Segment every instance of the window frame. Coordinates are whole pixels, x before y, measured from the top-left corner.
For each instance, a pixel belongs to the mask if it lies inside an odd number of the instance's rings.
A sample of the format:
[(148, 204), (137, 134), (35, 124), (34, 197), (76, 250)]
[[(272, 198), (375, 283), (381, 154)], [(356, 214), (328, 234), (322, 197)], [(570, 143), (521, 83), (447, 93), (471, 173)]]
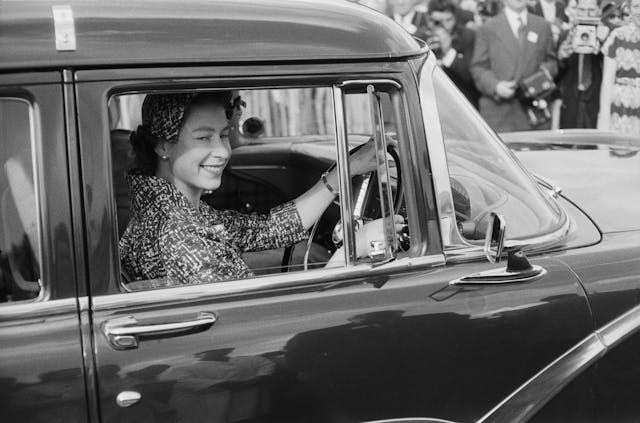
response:
[(0, 91), (0, 102), (9, 101), (13, 101), (27, 105), (29, 126), (28, 128), (31, 165), (31, 170), (33, 178), (34, 202), (36, 221), (35, 225), (36, 231), (36, 237), (35, 241), (37, 245), (32, 247), (38, 265), (37, 269), (39, 276), (37, 282), (39, 286), (39, 291), (37, 296), (31, 299), (6, 302), (0, 302), (0, 308), (9, 305), (29, 304), (43, 301), (48, 297), (48, 292), (45, 275), (44, 257), (46, 257), (44, 233), (45, 235), (41, 190), (41, 163), (39, 157), (39, 150), (38, 146), (42, 144), (39, 115), (33, 101), (24, 96), (13, 94), (4, 94)]
[[(359, 63), (296, 65), (217, 66), (170, 68), (80, 70), (75, 72), (75, 85), (78, 102), (78, 134), (81, 147), (81, 162), (102, 160), (103, 165), (83, 169), (84, 186), (98, 186), (110, 192), (109, 198), (100, 200), (108, 215), (97, 215), (98, 209), (91, 210), (86, 208), (88, 229), (87, 236), (87, 262), (92, 296), (121, 294), (117, 244), (113, 216), (114, 205), (111, 158), (107, 103), (110, 96), (126, 93), (162, 91), (269, 88), (299, 88), (337, 85), (366, 75), (368, 81), (382, 78), (407, 87), (395, 101), (400, 109), (404, 124), (399, 126), (405, 133), (406, 153), (401, 155), (402, 166), (407, 169), (405, 180), (407, 207), (414, 212), (409, 214), (409, 226), (412, 233), (412, 246), (404, 258), (381, 266), (360, 265), (349, 268), (323, 269), (317, 275), (307, 271), (302, 278), (299, 272), (276, 274), (276, 280), (267, 276), (215, 284), (179, 287), (175, 289), (199, 292), (210, 289), (214, 292), (240, 290), (248, 292), (273, 287), (301, 286), (362, 276), (373, 277), (378, 274), (390, 274), (412, 269), (429, 268), (444, 263), (438, 235), (434, 232), (435, 222), (434, 202), (426, 199), (433, 198), (432, 184), (415, 178), (419, 175), (430, 174), (426, 158), (426, 146), (422, 141), (422, 121), (414, 112), (419, 104), (413, 67), (407, 62)], [(111, 254), (105, 258), (106, 249), (96, 250), (93, 245), (105, 242), (109, 239)], [(144, 295), (154, 291), (141, 291), (130, 295)], [(428, 238), (430, 247), (425, 247)], [(85, 192), (85, 202), (89, 201)]]

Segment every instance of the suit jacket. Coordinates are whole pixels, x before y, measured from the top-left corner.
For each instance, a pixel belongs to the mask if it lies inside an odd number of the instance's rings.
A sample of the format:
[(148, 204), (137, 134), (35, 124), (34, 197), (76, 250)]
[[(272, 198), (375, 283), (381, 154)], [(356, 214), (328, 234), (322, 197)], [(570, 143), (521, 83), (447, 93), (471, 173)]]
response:
[(457, 54), (450, 66), (443, 68), (445, 72), (462, 92), (477, 109), (478, 106), (478, 99), (479, 95), (474, 83), (470, 67), (473, 54), (475, 35), (474, 31), (461, 26), (456, 26), (452, 35), (452, 42), (451, 47), (456, 50)]
[[(556, 13), (556, 19), (562, 22), (568, 22), (568, 17), (565, 12), (565, 6), (564, 2), (560, 1), (555, 1)], [(536, 15), (544, 18), (544, 15), (540, 1), (541, 2), (543, 0), (537, 0), (533, 7), (528, 7), (528, 11)]]
[(520, 81), (538, 71), (543, 65), (554, 78), (557, 73), (557, 63), (552, 34), (549, 23), (539, 16), (528, 14), (525, 40), (520, 40), (513, 34), (504, 11), (489, 20), (477, 30), (473, 57), (471, 65), (472, 76), (481, 94), (479, 105), (481, 114), (496, 131), (510, 131), (531, 129), (522, 104), (517, 97), (505, 100), (496, 98), (495, 89), (499, 81)]

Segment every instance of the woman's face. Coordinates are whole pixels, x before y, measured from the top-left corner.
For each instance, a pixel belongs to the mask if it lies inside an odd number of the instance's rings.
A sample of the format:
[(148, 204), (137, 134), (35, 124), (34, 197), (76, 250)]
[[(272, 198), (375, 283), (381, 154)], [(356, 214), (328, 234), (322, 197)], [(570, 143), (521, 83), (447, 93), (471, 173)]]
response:
[(631, 16), (631, 20), (633, 21), (636, 26), (640, 27), (640, 0), (631, 0), (629, 6), (629, 11)]
[(173, 144), (167, 144), (170, 168), (173, 178), (173, 182), (179, 190), (192, 198), (199, 198), (203, 190), (215, 190), (220, 186), (222, 173), (231, 155), (231, 150), (229, 142), (229, 133), (231, 129), (222, 106), (210, 103), (199, 105), (194, 105), (190, 108), (180, 129), (177, 142)]

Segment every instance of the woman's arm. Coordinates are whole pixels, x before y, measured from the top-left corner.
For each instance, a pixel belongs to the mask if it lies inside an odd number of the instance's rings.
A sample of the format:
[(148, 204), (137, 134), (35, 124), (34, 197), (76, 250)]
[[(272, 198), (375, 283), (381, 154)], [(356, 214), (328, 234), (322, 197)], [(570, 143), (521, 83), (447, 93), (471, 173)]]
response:
[(606, 56), (605, 55), (603, 70), (600, 97), (600, 105), (597, 126), (598, 129), (610, 129), (610, 120), (611, 96), (615, 81), (616, 63), (616, 59)]
[[(310, 228), (321, 216), (334, 199), (338, 189), (338, 179), (337, 168), (335, 168), (326, 175), (326, 185), (323, 180), (319, 180), (314, 186), (294, 200), (297, 209), (302, 222), (303, 227), (306, 229)], [(350, 170), (352, 176), (362, 174), (376, 170), (376, 157), (374, 143), (369, 141), (350, 157)], [(330, 186), (334, 193), (329, 190)]]

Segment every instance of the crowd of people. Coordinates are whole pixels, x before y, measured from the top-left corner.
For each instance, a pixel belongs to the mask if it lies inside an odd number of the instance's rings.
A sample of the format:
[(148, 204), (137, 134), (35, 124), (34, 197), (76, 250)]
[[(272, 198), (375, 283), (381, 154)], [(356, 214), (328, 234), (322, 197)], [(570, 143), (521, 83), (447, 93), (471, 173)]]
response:
[(497, 132), (536, 129), (593, 128), (607, 129), (640, 136), (640, 0), (358, 0), (364, 5), (386, 14), (404, 27), (409, 33), (427, 42), (444, 71)]

